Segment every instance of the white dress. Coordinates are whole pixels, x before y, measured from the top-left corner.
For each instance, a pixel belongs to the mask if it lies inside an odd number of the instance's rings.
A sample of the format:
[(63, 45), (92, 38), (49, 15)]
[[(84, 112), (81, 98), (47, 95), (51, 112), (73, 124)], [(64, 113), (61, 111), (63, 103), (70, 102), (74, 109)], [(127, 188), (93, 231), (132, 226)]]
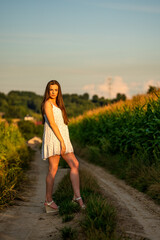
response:
[[(49, 122), (46, 115), (44, 114), (45, 121), (44, 125), (44, 129), (43, 136), (41, 153), (42, 155), (42, 159), (45, 160), (49, 157), (55, 155), (60, 155), (61, 153), (60, 141), (59, 140), (50, 126)], [(61, 109), (53, 104), (51, 102), (53, 109), (53, 111), (55, 122), (56, 123), (58, 127), (65, 144), (66, 148), (65, 154), (66, 153), (74, 152), (73, 147), (70, 140), (69, 134), (68, 125), (65, 124), (64, 121)]]

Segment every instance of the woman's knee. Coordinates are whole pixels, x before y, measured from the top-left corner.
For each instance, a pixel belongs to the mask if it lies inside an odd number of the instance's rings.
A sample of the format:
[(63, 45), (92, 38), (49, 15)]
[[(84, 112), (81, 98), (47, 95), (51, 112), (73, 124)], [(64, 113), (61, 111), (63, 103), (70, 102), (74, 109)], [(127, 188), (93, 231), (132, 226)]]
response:
[(79, 169), (79, 161), (77, 159), (76, 164), (77, 169)]
[(49, 167), (49, 171), (52, 176), (55, 176), (57, 172), (58, 168), (58, 166), (53, 166), (55, 167), (51, 166), (53, 167)]
[(78, 170), (79, 168), (79, 164), (78, 160), (74, 160), (73, 164), (71, 165), (71, 169), (73, 169)]
[(70, 153), (62, 155), (63, 159), (67, 162), (71, 169), (77, 169), (78, 171), (79, 167), (79, 161), (78, 161), (73, 153)]
[(60, 158), (59, 154), (58, 156), (56, 155), (57, 156), (53, 156), (49, 158), (49, 173), (53, 176), (55, 176), (57, 172)]

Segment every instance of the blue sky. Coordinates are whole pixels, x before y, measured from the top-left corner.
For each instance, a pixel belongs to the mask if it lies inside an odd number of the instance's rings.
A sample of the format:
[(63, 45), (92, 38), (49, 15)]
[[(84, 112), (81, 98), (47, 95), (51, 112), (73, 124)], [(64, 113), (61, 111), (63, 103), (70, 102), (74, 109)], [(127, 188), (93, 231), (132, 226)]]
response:
[[(0, 87), (0, 91), (7, 93), (11, 90), (21, 90), (32, 91), (42, 95), (48, 81), (55, 78), (61, 85), (62, 89), (62, 93), (75, 93), (82, 94), (87, 91), (91, 96), (95, 94), (106, 97), (115, 97), (117, 92), (125, 93), (129, 97), (139, 93), (143, 93), (147, 91), (149, 85), (153, 85), (160, 86), (160, 1), (152, 0), (114, 0), (110, 1), (106, 0), (45, 0), (30, 0), (26, 1), (22, 0), (0, 0)], [(108, 86), (109, 78), (111, 78), (111, 88), (110, 93)]]

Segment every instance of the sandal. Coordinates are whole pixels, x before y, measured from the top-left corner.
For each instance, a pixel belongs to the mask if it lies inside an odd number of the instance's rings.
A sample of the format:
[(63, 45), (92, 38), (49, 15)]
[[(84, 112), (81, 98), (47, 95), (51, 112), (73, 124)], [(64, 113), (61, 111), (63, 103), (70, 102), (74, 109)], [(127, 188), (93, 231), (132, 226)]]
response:
[(45, 201), (44, 205), (46, 210), (46, 213), (55, 212), (53, 213), (58, 213), (59, 211), (59, 205), (58, 208), (54, 208), (50, 205), (54, 202), (53, 200), (50, 202)]
[[(79, 204), (78, 200), (82, 199), (81, 195), (80, 197), (76, 198), (73, 198), (72, 200), (73, 204), (74, 202)], [(84, 203), (83, 203), (81, 207), (80, 205), (81, 209), (85, 209), (86, 207)]]

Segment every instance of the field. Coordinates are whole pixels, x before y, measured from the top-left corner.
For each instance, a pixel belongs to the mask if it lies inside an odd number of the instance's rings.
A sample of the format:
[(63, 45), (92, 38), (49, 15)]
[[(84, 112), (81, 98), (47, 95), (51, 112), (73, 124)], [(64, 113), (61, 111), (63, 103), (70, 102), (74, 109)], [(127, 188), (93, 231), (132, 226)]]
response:
[(160, 203), (160, 125), (160, 92), (157, 91), (151, 94), (141, 95), (134, 96), (132, 99), (124, 102), (119, 102), (109, 106), (102, 107), (92, 111), (89, 111), (78, 117), (70, 119), (69, 128), (71, 138), (74, 143), (79, 146), (79, 150), (78, 155), (83, 148), (83, 152), (86, 158), (93, 163), (100, 165), (110, 170), (114, 174), (139, 190), (146, 193), (157, 202)]

